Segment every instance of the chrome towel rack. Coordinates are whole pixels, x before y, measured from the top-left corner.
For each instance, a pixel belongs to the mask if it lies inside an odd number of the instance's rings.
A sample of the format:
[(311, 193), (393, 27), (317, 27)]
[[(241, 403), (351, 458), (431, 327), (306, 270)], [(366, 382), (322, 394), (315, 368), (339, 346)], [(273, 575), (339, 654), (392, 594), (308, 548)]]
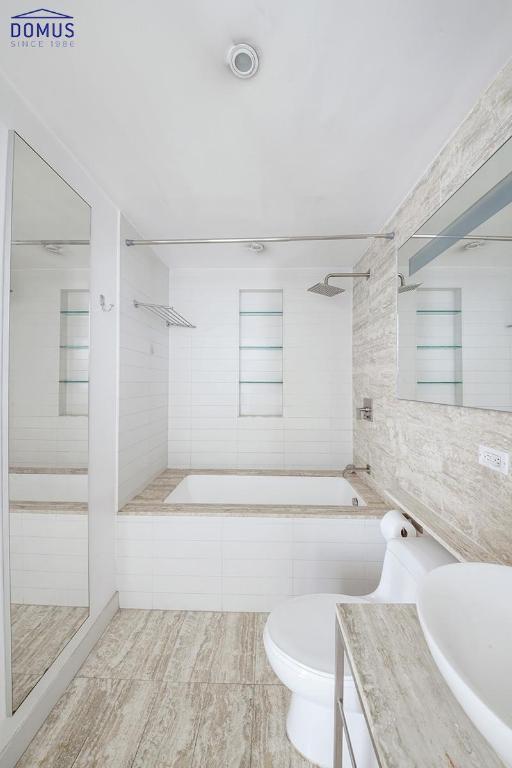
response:
[(165, 322), (167, 327), (182, 327), (195, 328), (196, 326), (192, 324), (177, 312), (173, 307), (162, 305), (145, 303), (134, 300), (133, 303), (135, 308), (143, 308), (154, 314)]

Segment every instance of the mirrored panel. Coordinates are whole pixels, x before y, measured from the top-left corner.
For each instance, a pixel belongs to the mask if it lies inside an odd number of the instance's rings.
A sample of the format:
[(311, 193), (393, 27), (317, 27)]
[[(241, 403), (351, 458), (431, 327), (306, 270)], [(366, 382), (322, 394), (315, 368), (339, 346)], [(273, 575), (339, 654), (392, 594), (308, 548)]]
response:
[(398, 396), (405, 399), (508, 411), (512, 411), (512, 140), (509, 140), (398, 250)]
[(9, 460), (11, 620), (11, 659), (14, 712), (88, 616), (89, 610), (88, 569), (88, 432), (90, 207), (19, 135), (15, 135), (13, 151), (11, 246), (9, 381)]

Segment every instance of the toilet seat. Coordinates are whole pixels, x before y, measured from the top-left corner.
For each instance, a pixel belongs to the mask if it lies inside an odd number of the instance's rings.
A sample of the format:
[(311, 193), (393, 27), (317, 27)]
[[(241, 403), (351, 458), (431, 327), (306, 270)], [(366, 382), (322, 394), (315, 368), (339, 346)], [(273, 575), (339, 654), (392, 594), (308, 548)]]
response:
[(287, 658), (288, 662), (309, 673), (330, 678), (334, 678), (335, 650), (335, 608), (337, 603), (366, 603), (370, 602), (367, 596), (351, 596), (342, 594), (329, 593), (325, 594), (309, 594), (287, 600), (274, 608), (269, 617), (265, 628), (266, 642), (270, 642), (279, 654)]

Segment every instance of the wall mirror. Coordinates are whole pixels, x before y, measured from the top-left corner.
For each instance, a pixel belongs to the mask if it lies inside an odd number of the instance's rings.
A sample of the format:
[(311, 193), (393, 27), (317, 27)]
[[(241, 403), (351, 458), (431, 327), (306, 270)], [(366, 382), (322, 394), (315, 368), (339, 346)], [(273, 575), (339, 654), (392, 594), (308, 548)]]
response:
[(9, 372), (9, 503), (11, 610), (11, 659), (13, 712), (18, 707), (89, 615), (88, 565), (88, 428), (90, 207), (19, 135), (14, 134), (13, 144), (10, 285)]
[(508, 140), (398, 251), (398, 360), (398, 397), (411, 400), (508, 411), (512, 411), (512, 140)]

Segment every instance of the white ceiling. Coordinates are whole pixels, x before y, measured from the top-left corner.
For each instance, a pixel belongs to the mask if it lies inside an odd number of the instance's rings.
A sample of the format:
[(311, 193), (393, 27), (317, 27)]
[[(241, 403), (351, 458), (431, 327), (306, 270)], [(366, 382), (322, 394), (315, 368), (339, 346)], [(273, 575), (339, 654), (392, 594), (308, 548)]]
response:
[[(75, 15), (78, 37), (75, 50), (0, 48), (0, 64), (12, 83), (93, 174), (144, 237), (224, 237), (379, 230), (511, 54), (512, 3), (507, 0), (315, 0), (157, 0), (144, 4), (126, 0), (62, 0), (55, 9)], [(365, 244), (337, 244), (317, 246), (271, 246), (262, 257), (251, 256), (243, 246), (173, 247), (158, 252), (176, 266), (202, 264), (223, 266), (266, 263), (278, 266), (353, 264)], [(228, 70), (223, 57), (231, 44), (240, 41), (252, 42), (261, 53), (260, 71), (252, 81), (237, 80)], [(20, 13), (19, 0), (7, 0), (3, 12)]]
[[(14, 148), (11, 236), (13, 240), (90, 240), (90, 207), (51, 167), (18, 136), (15, 136)], [(89, 268), (90, 249), (88, 245), (61, 245), (56, 253), (41, 245), (25, 245), (14, 245), (11, 251), (11, 269), (54, 269)]]

